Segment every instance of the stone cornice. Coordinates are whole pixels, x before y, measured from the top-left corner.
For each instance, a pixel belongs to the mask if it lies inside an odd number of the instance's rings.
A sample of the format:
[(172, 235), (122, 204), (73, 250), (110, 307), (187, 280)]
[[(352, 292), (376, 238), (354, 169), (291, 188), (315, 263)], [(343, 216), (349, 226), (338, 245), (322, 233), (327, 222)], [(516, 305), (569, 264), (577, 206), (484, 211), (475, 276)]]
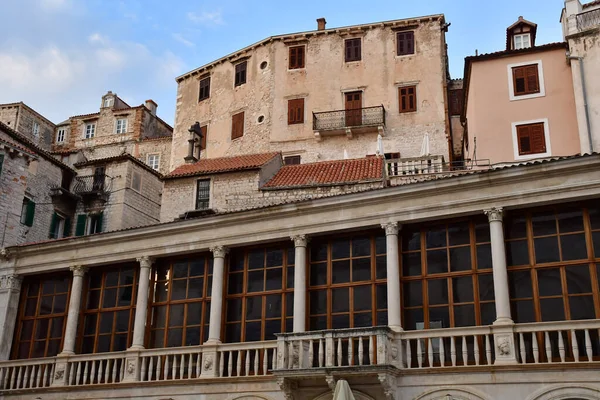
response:
[(485, 209), (502, 206), (506, 209), (591, 198), (600, 196), (600, 157), (595, 155), (527, 166), (502, 169), (487, 173), (475, 174), (341, 196), (203, 218), (129, 230), (22, 247), (13, 247), (14, 257), (10, 264), (0, 261), (0, 269), (16, 268), (21, 273), (28, 273), (64, 269), (64, 260), (83, 265), (96, 265), (134, 260), (142, 255), (156, 257), (204, 251), (218, 245), (237, 246), (253, 243), (284, 240), (295, 235), (308, 235), (352, 229), (377, 227), (391, 220), (406, 223), (480, 213)]

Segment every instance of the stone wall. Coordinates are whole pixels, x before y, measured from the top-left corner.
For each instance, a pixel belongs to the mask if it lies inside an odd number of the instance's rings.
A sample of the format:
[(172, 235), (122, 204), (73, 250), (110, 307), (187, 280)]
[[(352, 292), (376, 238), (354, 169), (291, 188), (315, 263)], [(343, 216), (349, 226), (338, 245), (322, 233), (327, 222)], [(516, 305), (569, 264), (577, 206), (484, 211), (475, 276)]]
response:
[(22, 234), (23, 228), (20, 222), (21, 209), (28, 178), (28, 160), (23, 156), (10, 156), (4, 148), (0, 148), (0, 155), (4, 156), (3, 163), (0, 172), (0, 248), (16, 245), (22, 243), (23, 239)]
[(159, 165), (158, 171), (162, 174), (166, 174), (170, 172), (170, 167), (171, 145), (172, 137), (163, 137), (165, 138), (147, 139), (141, 139), (136, 145), (138, 150), (134, 150), (134, 156), (142, 161), (142, 162), (147, 163), (147, 158), (149, 154), (160, 154)]
[(0, 121), (7, 125), (11, 128), (16, 130), (18, 112), (19, 108), (19, 104), (9, 104), (0, 106)]
[[(0, 105), (0, 121), (6, 124), (10, 127), (18, 132), (37, 145), (46, 150), (50, 150), (51, 144), (53, 140), (55, 125), (43, 117), (39, 114), (22, 103), (16, 103), (14, 104)], [(33, 128), (35, 122), (39, 127), (38, 135), (34, 135)]]

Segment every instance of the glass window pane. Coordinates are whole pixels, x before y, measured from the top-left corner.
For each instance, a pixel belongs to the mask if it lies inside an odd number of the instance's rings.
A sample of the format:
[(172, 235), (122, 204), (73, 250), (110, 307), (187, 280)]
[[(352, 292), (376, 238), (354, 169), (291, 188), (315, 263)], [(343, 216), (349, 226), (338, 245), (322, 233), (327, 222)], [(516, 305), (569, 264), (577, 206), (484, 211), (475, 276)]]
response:
[(527, 238), (527, 231), (526, 220), (524, 216), (512, 216), (514, 217), (507, 218), (504, 222), (505, 234), (505, 238), (508, 239)]
[(177, 280), (173, 280), (171, 286), (171, 300), (182, 300), (186, 298), (187, 283), (187, 279), (181, 279)]
[(287, 250), (287, 265), (294, 265), (295, 263), (295, 248), (293, 247), (289, 247)]
[(533, 296), (532, 286), (531, 275), (530, 271), (517, 271), (513, 272), (509, 272), (509, 290), (511, 299), (520, 298), (529, 298)]
[(270, 295), (266, 296), (265, 314), (265, 318), (277, 318), (281, 317), (282, 313), (282, 294), (277, 294), (275, 295)]
[(353, 288), (353, 310), (356, 311), (372, 310), (372, 289), (370, 285), (363, 286), (358, 286)]
[(275, 268), (266, 270), (266, 286), (265, 290), (278, 290), (282, 289), (283, 273), (283, 268)]
[(349, 328), (350, 326), (350, 321), (349, 314), (343, 314), (341, 315), (332, 315), (331, 319), (332, 321), (332, 325), (331, 329), (342, 329)]
[(310, 330), (320, 330), (327, 329), (327, 317), (325, 316), (318, 316), (316, 317), (311, 317), (309, 322), (310, 326)]
[(448, 264), (447, 249), (442, 249), (440, 250), (431, 250), (427, 251), (427, 273), (429, 274), (444, 273), (448, 272)]
[(67, 304), (67, 295), (65, 294), (61, 294), (63, 295), (58, 295), (54, 296), (53, 309), (53, 313), (55, 314), (59, 314), (65, 312)]
[(204, 279), (202, 278), (190, 278), (188, 282), (188, 293), (187, 298), (190, 299), (194, 299), (203, 297), (204, 291)]
[(60, 347), (61, 339), (57, 339), (55, 340), (50, 340), (48, 341), (48, 345), (46, 353), (46, 357), (52, 357), (57, 355), (60, 351)]
[(541, 212), (533, 215), (532, 218), (533, 232), (534, 236), (540, 236), (556, 234), (556, 221), (555, 217), (554, 212)]
[(428, 249), (433, 248), (446, 247), (446, 228), (441, 228), (433, 231), (433, 229), (426, 232), (426, 245)]
[(547, 299), (540, 299), (540, 305), (541, 317), (542, 321), (560, 321), (565, 320), (565, 316), (563, 300), (562, 298), (551, 298)]
[(529, 255), (527, 241), (525, 240), (518, 240), (516, 241), (509, 241), (505, 243), (506, 249), (506, 257), (508, 266), (512, 266), (529, 265)]
[(231, 299), (227, 300), (227, 321), (241, 321), (242, 313), (242, 300), (238, 298), (234, 299)]
[(569, 300), (570, 318), (571, 320), (592, 319), (596, 319), (593, 298), (590, 294), (589, 296), (569, 296)]
[(452, 279), (453, 291), (453, 298), (455, 303), (472, 302), (474, 298), (473, 293), (473, 284), (471, 276), (466, 276), (464, 277), (458, 277)]
[(168, 328), (167, 339), (167, 347), (178, 347), (182, 346), (182, 341), (183, 329), (181, 328), (170, 328), (169, 330)]
[(423, 304), (423, 294), (422, 281), (408, 281), (403, 284), (402, 289), (403, 298), (405, 307), (422, 306)]
[(384, 236), (378, 236), (376, 237), (375, 238), (375, 244), (376, 254), (385, 254), (387, 250), (387, 244), (386, 237)]
[(233, 251), (230, 253), (230, 257), (229, 270), (232, 271), (243, 271), (244, 267), (244, 256), (242, 252), (240, 251)]
[(332, 242), (331, 246), (332, 250), (332, 259), (336, 259), (349, 258), (350, 256), (350, 239), (339, 239)]
[(430, 305), (437, 304), (448, 304), (449, 300), (448, 295), (448, 288), (447, 279), (445, 278), (443, 279), (436, 279), (428, 281), (428, 297)]
[(171, 305), (169, 311), (169, 327), (182, 326), (184, 323), (184, 304), (177, 304), (175, 305)]
[(158, 307), (154, 307), (153, 322), (153, 327), (160, 328), (164, 327), (166, 324), (166, 318), (167, 306), (160, 306)]
[(42, 285), (42, 294), (53, 294), (54, 292), (55, 282), (52, 280), (45, 280)]
[(228, 343), (234, 343), (241, 342), (241, 324), (237, 323), (235, 324), (226, 324), (225, 331), (225, 341)]
[(262, 306), (263, 300), (262, 296), (254, 296), (246, 298), (246, 320), (254, 320), (261, 319), (262, 313)]
[(415, 253), (410, 253), (406, 254), (406, 253), (402, 255), (402, 272), (403, 276), (419, 276), (422, 274), (421, 259), (421, 255), (420, 251)]
[(377, 317), (376, 326), (384, 326), (388, 325), (388, 322), (387, 311), (379, 311), (381, 312), (377, 312)]
[(19, 339), (24, 341), (31, 340), (33, 329), (34, 321), (32, 320), (24, 320), (21, 326), (21, 335)]
[(281, 321), (279, 320), (269, 320), (265, 321), (265, 340), (276, 340), (276, 338), (275, 334), (277, 333), (281, 333), (282, 332), (281, 325)]
[(28, 298), (26, 302), (24, 315), (27, 316), (32, 316), (36, 315), (38, 301), (38, 297), (33, 297), (35, 298)]
[(32, 358), (41, 358), (45, 356), (45, 352), (46, 342), (44, 341), (37, 341), (33, 343), (33, 347)]
[(594, 250), (594, 257), (599, 260), (600, 256), (600, 231), (598, 231), (592, 233), (593, 246)]
[(575, 209), (577, 210), (565, 211), (558, 213), (557, 218), (558, 220), (560, 233), (575, 232), (579, 232), (584, 230), (583, 217), (583, 211), (580, 209)]
[(377, 256), (376, 259), (376, 279), (386, 279), (387, 275), (387, 262), (385, 254), (384, 256)]
[(64, 319), (63, 317), (59, 317), (57, 318), (52, 318), (51, 328), (50, 335), (49, 337), (54, 338), (62, 338), (63, 334), (63, 329)]
[(460, 305), (454, 306), (454, 327), (472, 326), (476, 326), (474, 306), (473, 304), (468, 304), (466, 305)]
[(536, 258), (536, 262), (539, 263), (553, 262), (560, 261), (558, 247), (558, 242), (557, 237), (553, 236), (553, 237), (538, 238), (534, 239), (534, 246)]
[(248, 253), (248, 268), (249, 270), (258, 269), (263, 269), (265, 264), (265, 253), (264, 249), (258, 249), (252, 251)]
[(94, 351), (95, 339), (92, 335), (92, 337), (87, 337), (83, 338), (82, 343), (82, 353), (85, 354), (93, 353)]
[(421, 235), (420, 231), (415, 232), (405, 231), (401, 231), (402, 241), (402, 251), (406, 251), (419, 250), (421, 249)]
[(264, 271), (262, 268), (261, 270), (249, 271), (247, 277), (247, 292), (255, 292), (264, 291)]
[(446, 328), (450, 327), (449, 307), (431, 307), (429, 311), (429, 329)]
[(327, 284), (327, 263), (316, 263), (310, 265), (310, 286), (316, 286), (323, 285)]
[(535, 312), (533, 302), (532, 300), (520, 300), (511, 302), (511, 314), (514, 321), (518, 323), (535, 322), (536, 320)]
[(267, 257), (266, 266), (267, 268), (271, 267), (282, 266), (283, 264), (283, 251), (279, 249), (275, 249), (277, 250), (271, 250), (267, 251), (266, 259)]
[(358, 259), (352, 259), (352, 280), (353, 282), (369, 280), (371, 279), (371, 258), (362, 258)]
[(92, 309), (96, 309), (99, 307), (100, 301), (100, 297), (101, 291), (99, 290), (92, 290), (88, 292), (88, 298), (87, 307), (85, 307), (89, 310)]
[(287, 267), (286, 286), (286, 288), (290, 289), (294, 288), (294, 272), (295, 274), (294, 266), (290, 266), (292, 267)]
[(112, 312), (103, 312), (105, 313), (100, 313), (100, 318), (99, 333), (103, 334), (106, 333), (110, 333), (112, 332), (114, 317), (114, 313)]
[(28, 284), (27, 292), (27, 296), (31, 297), (32, 296), (37, 296), (39, 292), (39, 283), (35, 282), (32, 282)]
[(481, 245), (477, 245), (476, 249), (477, 263), (477, 269), (481, 270), (488, 269), (492, 269), (491, 244), (483, 244)]
[(133, 286), (125, 286), (127, 287), (122, 287), (118, 289), (118, 298), (117, 305), (120, 306), (130, 306), (132, 303), (132, 296)]
[(111, 271), (107, 271), (105, 274), (105, 287), (111, 287), (118, 286), (119, 272), (119, 270), (115, 270)]
[(408, 309), (404, 310), (404, 325), (405, 329), (410, 330), (416, 330), (418, 325), (420, 327), (417, 329), (423, 329), (424, 320), (423, 313), (423, 308), (418, 308), (416, 309)]
[(560, 270), (559, 268), (553, 268), (549, 269), (537, 269), (538, 290), (540, 296), (545, 296), (562, 295), (562, 284)]
[(479, 297), (480, 301), (494, 300), (494, 295), (493, 274), (487, 274), (483, 275), (478, 275), (479, 291)]
[(231, 294), (238, 294), (243, 293), (243, 273), (230, 273), (228, 277), (228, 293)]
[(247, 322), (245, 328), (245, 341), (249, 342), (252, 341), (260, 341), (261, 339), (261, 323), (262, 322), (259, 321), (255, 322)]
[(489, 222), (487, 221), (482, 221), (484, 222), (479, 222), (475, 224), (476, 241), (477, 243), (490, 242), (490, 229)]
[(376, 305), (377, 309), (387, 309), (387, 285), (383, 284), (384, 285), (377, 285), (376, 288)]
[(287, 293), (285, 294), (286, 310), (286, 316), (289, 317), (293, 316), (293, 293)]
[(29, 354), (30, 350), (31, 342), (21, 342), (19, 346), (18, 355), (18, 359), (24, 359), (29, 358)]
[(122, 310), (124, 311), (120, 311), (116, 312), (115, 332), (128, 332), (129, 330), (130, 314), (130, 310)]
[(327, 247), (328, 249), (327, 243), (315, 243), (311, 245), (310, 250), (311, 261), (323, 261), (327, 260)]
[(482, 303), (480, 304), (481, 316), (481, 324), (484, 325), (491, 325), (496, 319), (495, 304), (493, 303)]
[(338, 288), (331, 290), (332, 296), (332, 313), (341, 312), (349, 312), (349, 288)]
[(562, 255), (562, 259), (563, 261), (584, 259), (588, 259), (587, 253), (587, 249), (585, 236), (584, 232), (580, 234), (576, 234), (564, 235), (560, 236)]
[(187, 310), (186, 325), (190, 326), (195, 325), (200, 325), (202, 316), (202, 302), (195, 302), (187, 305)]
[(450, 246), (466, 244), (470, 244), (470, 235), (469, 222), (462, 222), (460, 223), (455, 223), (448, 226), (448, 238)]
[(588, 265), (581, 265), (579, 266), (570, 266), (565, 268), (566, 274), (568, 294), (574, 294), (591, 293), (592, 291), (591, 279), (589, 267)]
[(117, 288), (113, 288), (109, 289), (105, 289), (103, 295), (102, 307), (105, 308), (112, 308), (116, 306)]
[(206, 264), (204, 259), (200, 259), (198, 260), (191, 260), (189, 266), (189, 276), (203, 276), (205, 272), (205, 264)]
[(370, 238), (356, 238), (352, 240), (352, 257), (367, 256), (371, 255), (371, 242)]
[(353, 326), (356, 327), (369, 327), (373, 326), (372, 316), (372, 312), (364, 312), (362, 313), (355, 313), (354, 316)]
[(52, 310), (52, 308), (53, 296), (43, 296), (41, 299), (40, 304), (39, 315), (46, 315), (51, 314)]
[(123, 286), (126, 285), (133, 285), (134, 283), (134, 269), (132, 268), (122, 268), (120, 271), (119, 285)]
[(327, 290), (317, 290), (309, 292), (310, 302), (310, 315), (319, 314), (325, 314), (327, 311)]
[(463, 271), (472, 269), (471, 262), (471, 246), (467, 247), (449, 248), (450, 258), (450, 265), (451, 271)]

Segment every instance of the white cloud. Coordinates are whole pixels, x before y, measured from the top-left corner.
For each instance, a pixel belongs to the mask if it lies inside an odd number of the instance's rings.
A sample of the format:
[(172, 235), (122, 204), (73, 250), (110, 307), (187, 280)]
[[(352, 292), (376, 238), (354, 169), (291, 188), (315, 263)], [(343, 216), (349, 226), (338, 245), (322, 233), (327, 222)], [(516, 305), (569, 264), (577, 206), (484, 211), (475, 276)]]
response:
[(98, 33), (93, 33), (88, 37), (88, 41), (93, 44), (106, 44), (108, 43), (108, 39), (104, 36)]
[(184, 38), (182, 34), (178, 33), (173, 33), (172, 36), (175, 40), (189, 47), (194, 47), (195, 45), (196, 44)]
[(199, 13), (191, 12), (187, 12), (187, 18), (191, 21), (198, 24), (211, 25), (218, 25), (223, 24), (223, 20), (221, 10), (211, 12), (203, 11)]

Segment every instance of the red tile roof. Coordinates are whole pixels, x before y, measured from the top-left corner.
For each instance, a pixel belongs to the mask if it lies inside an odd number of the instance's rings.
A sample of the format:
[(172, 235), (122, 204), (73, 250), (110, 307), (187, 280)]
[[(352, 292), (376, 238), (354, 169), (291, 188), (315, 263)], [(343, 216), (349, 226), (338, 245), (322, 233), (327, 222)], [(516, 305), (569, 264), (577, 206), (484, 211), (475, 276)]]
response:
[(600, 0), (596, 0), (582, 5), (582, 8), (586, 8), (598, 5), (600, 5)]
[(279, 189), (293, 187), (345, 184), (365, 182), (377, 180), (381, 180), (383, 173), (383, 159), (379, 157), (371, 157), (358, 159), (328, 161), (308, 164), (290, 165), (282, 167), (274, 177), (262, 187), (263, 189), (275, 188)]
[(281, 154), (277, 152), (255, 154), (209, 159), (204, 159), (192, 164), (185, 164), (177, 168), (164, 178), (168, 179), (218, 173), (257, 169), (258, 169), (266, 163)]

